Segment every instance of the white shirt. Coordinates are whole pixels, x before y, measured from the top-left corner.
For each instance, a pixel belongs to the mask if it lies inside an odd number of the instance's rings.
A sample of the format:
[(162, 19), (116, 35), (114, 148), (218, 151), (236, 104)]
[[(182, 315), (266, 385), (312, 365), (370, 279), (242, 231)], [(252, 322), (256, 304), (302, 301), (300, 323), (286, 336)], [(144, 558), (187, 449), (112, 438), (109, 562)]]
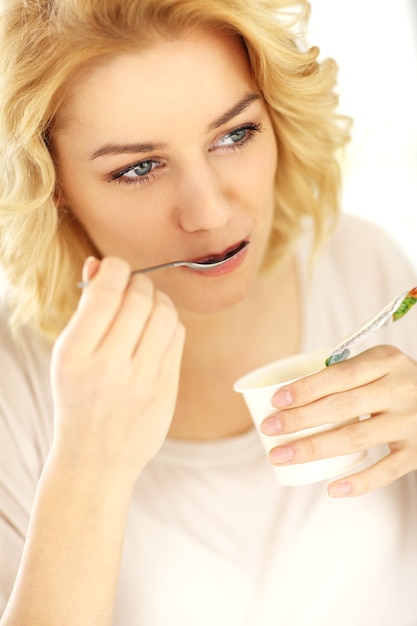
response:
[[(113, 626), (334, 626), (417, 626), (417, 472), (412, 473), (389, 486), (356, 498), (332, 499), (327, 495), (325, 482), (299, 487), (280, 487), (254, 429), (243, 435), (218, 441), (194, 442), (168, 440), (140, 476), (131, 502)], [(20, 348), (13, 344), (5, 330), (0, 345), (2, 381), (0, 396), (0, 555), (0, 613), (12, 586), (27, 527), (32, 499), (52, 438), (52, 405), (49, 384), (49, 344), (25, 330)], [(308, 234), (299, 242), (299, 270), (304, 298), (302, 351), (335, 344), (395, 296), (417, 284), (417, 276), (382, 232), (356, 218), (344, 216), (328, 245), (317, 259), (313, 281), (308, 284), (307, 265), (310, 242)], [(393, 343), (417, 359), (417, 324), (413, 310), (402, 321), (380, 331), (366, 344)], [(371, 450), (370, 458), (381, 456), (382, 450)]]

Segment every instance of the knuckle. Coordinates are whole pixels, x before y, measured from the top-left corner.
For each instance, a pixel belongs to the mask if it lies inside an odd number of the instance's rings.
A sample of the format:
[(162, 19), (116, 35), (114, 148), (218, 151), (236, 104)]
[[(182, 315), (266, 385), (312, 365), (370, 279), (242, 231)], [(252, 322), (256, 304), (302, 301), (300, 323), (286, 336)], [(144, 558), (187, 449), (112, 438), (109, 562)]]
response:
[(402, 361), (405, 357), (404, 353), (397, 347), (393, 345), (383, 344), (385, 345), (380, 345), (375, 348), (377, 356), (378, 356), (382, 359), (389, 360), (395, 364)]
[(401, 469), (401, 465), (398, 461), (399, 455), (393, 454), (391, 456), (391, 462), (386, 464), (383, 474), (383, 479), (385, 486), (393, 482), (399, 478), (402, 474)]
[(369, 471), (356, 474), (349, 478), (352, 484), (355, 495), (359, 495), (367, 493), (378, 486), (375, 481), (370, 475)]
[(362, 450), (371, 446), (370, 435), (367, 420), (359, 422), (360, 421), (356, 422), (343, 428), (347, 437), (351, 450), (354, 451)]
[(131, 269), (129, 264), (125, 260), (120, 257), (112, 256), (107, 256), (103, 258), (101, 264), (100, 269), (112, 274), (125, 276), (126, 274), (130, 274)]
[(306, 427), (303, 415), (303, 412), (301, 408), (292, 408), (294, 409), (282, 410), (281, 412), (282, 418), (285, 423), (285, 432), (295, 432), (303, 429)]
[(291, 391), (294, 403), (301, 403), (305, 402), (306, 397), (307, 399), (315, 398), (319, 395), (318, 391), (317, 382), (315, 376), (311, 375), (312, 376), (307, 376), (297, 381), (291, 385)]
[(343, 382), (343, 387), (352, 389), (351, 388), (355, 387), (357, 379), (358, 374), (357, 369), (354, 365), (353, 361), (348, 359), (337, 363), (332, 366), (334, 369), (329, 371), (329, 375), (333, 374), (337, 371), (337, 375)]
[(139, 306), (141, 308), (146, 308), (150, 309), (153, 305), (154, 298), (153, 291), (153, 286), (151, 282), (147, 280), (146, 282), (141, 280), (135, 280), (137, 279), (131, 281), (127, 293), (129, 300), (131, 299), (135, 306)]
[(320, 443), (320, 437), (309, 437), (300, 441), (299, 444), (300, 451), (304, 458), (313, 459), (319, 458), (324, 455), (322, 455), (322, 447)]
[(380, 463), (373, 468), (375, 475), (373, 482), (379, 485), (388, 485), (390, 484), (399, 478), (407, 471), (403, 469), (404, 459), (404, 455), (399, 451), (395, 452), (392, 452), (385, 457)]
[(168, 306), (175, 308), (173, 303), (170, 297), (165, 293), (161, 291), (157, 290), (155, 293), (155, 301), (165, 305)]
[(153, 283), (149, 277), (143, 274), (132, 274), (130, 281), (130, 285), (131, 289), (136, 291), (142, 293), (148, 294), (153, 296), (154, 292), (154, 287)]
[(390, 444), (390, 452), (389, 456), (392, 475), (394, 480), (407, 473), (417, 469), (416, 446), (412, 445), (408, 445), (403, 442), (403, 443), (396, 446)]
[(356, 395), (355, 390), (351, 390), (347, 393), (343, 392), (332, 394), (321, 401), (321, 405), (322, 407), (321, 412), (332, 417), (328, 421), (334, 422), (341, 421), (356, 414), (355, 404), (356, 406)]
[(369, 468), (355, 475), (350, 479), (353, 484), (355, 494), (359, 495), (369, 492), (374, 489), (387, 486), (405, 474), (410, 470), (404, 468), (405, 463), (401, 452), (392, 452), (377, 463)]
[(106, 299), (110, 296), (125, 290), (129, 282), (130, 274), (130, 267), (128, 263), (122, 259), (117, 257), (105, 257), (102, 261), (98, 272), (92, 281), (85, 293), (88, 294), (94, 294), (95, 298), (99, 297)]

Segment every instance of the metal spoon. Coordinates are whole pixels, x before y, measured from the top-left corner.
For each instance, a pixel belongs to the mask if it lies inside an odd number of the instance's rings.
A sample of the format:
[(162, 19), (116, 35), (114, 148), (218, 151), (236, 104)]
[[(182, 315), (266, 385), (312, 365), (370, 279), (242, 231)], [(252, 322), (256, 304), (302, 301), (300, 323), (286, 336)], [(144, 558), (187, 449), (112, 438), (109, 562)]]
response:
[(350, 348), (362, 341), (372, 334), (381, 327), (389, 324), (403, 317), (417, 301), (417, 287), (396, 296), (393, 300), (374, 316), (364, 323), (360, 328), (350, 335), (337, 345), (325, 362), (326, 366), (344, 360), (350, 356)]
[[(222, 265), (228, 261), (237, 254), (249, 245), (249, 241), (245, 241), (232, 251), (225, 255), (225, 256), (221, 261), (213, 262), (176, 261), (148, 267), (132, 271), (130, 276), (140, 273), (146, 273), (167, 268), (183, 266), (199, 271), (203, 271), (217, 267)], [(89, 285), (91, 281), (84, 281), (77, 283), (77, 287), (83, 288)]]

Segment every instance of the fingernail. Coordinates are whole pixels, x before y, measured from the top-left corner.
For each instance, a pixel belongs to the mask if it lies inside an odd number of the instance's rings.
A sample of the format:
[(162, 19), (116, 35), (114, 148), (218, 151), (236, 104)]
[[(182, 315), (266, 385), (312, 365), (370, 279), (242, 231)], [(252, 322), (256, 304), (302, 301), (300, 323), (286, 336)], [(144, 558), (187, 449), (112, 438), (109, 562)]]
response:
[(282, 408), (288, 406), (292, 401), (292, 396), (289, 390), (287, 389), (281, 389), (275, 393), (272, 399), (272, 404), (278, 408)]
[(349, 495), (352, 491), (352, 486), (347, 482), (340, 482), (342, 483), (337, 483), (329, 487), (329, 495), (332, 497), (340, 497)]
[(294, 458), (294, 450), (290, 447), (285, 446), (281, 447), (275, 448), (269, 453), (270, 461), (273, 463), (284, 463), (290, 461)]
[(282, 431), (283, 426), (280, 418), (275, 416), (271, 416), (262, 422), (260, 428), (262, 433), (268, 435), (275, 435)]

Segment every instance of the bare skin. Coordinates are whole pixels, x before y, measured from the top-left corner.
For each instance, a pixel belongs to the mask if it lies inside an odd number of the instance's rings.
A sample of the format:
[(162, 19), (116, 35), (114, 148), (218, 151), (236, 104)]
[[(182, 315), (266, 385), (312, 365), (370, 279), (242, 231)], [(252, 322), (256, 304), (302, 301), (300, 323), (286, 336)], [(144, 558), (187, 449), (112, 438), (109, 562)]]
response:
[[(273, 268), (256, 287), (254, 301), (249, 300), (226, 311), (219, 320), (195, 319), (195, 326), (187, 325), (187, 335), (182, 362), (181, 381), (176, 408), (170, 430), (170, 436), (185, 439), (206, 439), (227, 437), (241, 433), (253, 427), (253, 423), (241, 396), (233, 391), (233, 383), (243, 374), (268, 362), (293, 354), (298, 349), (300, 320), (298, 310), (298, 285), (296, 265), (291, 257), (278, 268)], [(293, 306), (281, 306), (281, 302), (294, 303)], [(279, 332), (280, 327), (287, 329), (285, 334)], [(265, 328), (269, 328), (269, 335), (265, 334)], [(213, 337), (217, 338), (213, 346)]]

